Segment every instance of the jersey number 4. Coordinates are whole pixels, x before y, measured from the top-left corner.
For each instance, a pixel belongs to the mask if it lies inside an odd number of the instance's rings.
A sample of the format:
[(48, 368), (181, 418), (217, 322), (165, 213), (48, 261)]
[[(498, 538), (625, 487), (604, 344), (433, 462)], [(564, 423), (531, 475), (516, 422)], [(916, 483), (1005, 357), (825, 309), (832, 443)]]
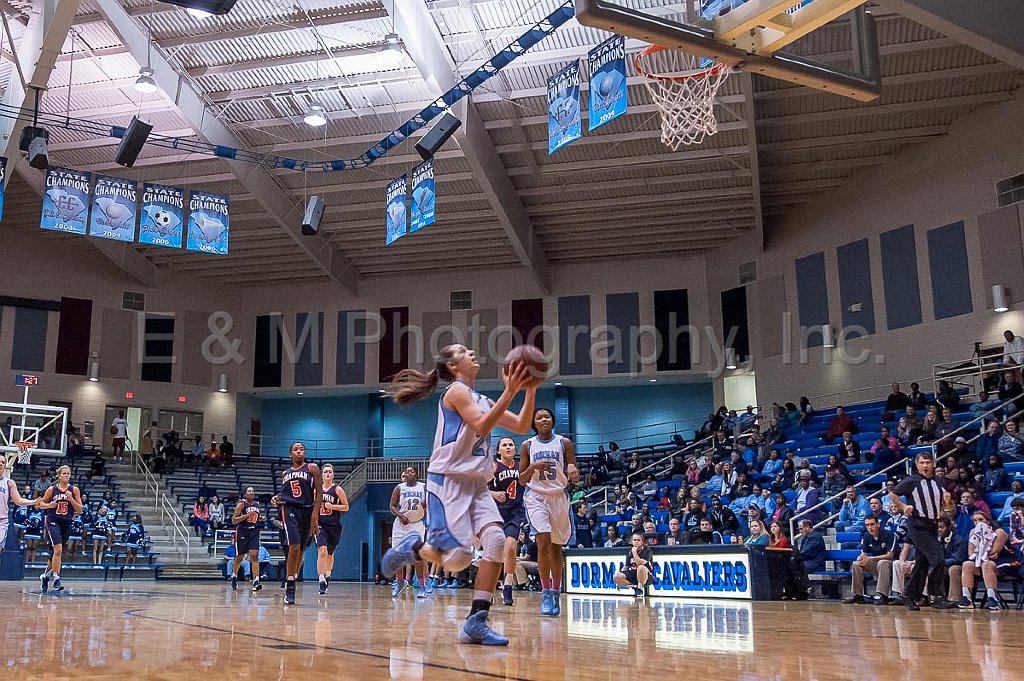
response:
[(507, 499), (511, 500), (517, 498), (517, 481), (513, 480), (508, 486), (506, 491), (506, 495)]
[(298, 497), (302, 496), (302, 490), (298, 480), (292, 480), (290, 484), (292, 495), (294, 497)]

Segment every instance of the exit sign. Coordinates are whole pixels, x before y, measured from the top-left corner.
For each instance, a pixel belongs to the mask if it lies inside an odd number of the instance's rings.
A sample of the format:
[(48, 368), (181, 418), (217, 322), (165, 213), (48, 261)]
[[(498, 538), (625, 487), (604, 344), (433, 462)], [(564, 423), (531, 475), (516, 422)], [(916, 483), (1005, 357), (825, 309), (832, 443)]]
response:
[(178, 402), (181, 403), (185, 403), (186, 401), (186, 396), (179, 396), (178, 398)]
[(128, 399), (133, 399), (134, 397), (134, 393), (129, 391), (125, 393), (125, 398)]
[(39, 380), (38, 376), (32, 375), (20, 374), (16, 376), (16, 386), (35, 386), (39, 385)]

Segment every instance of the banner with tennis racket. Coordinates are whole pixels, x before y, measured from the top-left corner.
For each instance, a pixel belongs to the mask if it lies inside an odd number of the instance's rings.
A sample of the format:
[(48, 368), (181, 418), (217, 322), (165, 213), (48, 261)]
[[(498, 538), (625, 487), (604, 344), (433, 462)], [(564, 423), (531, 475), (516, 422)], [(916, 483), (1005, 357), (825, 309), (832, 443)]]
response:
[(48, 169), (42, 203), (41, 228), (49, 230), (86, 235), (91, 187), (91, 173), (72, 169), (53, 166)]
[(181, 188), (149, 183), (144, 182), (138, 243), (174, 248), (180, 248), (182, 244), (184, 213), (184, 192)]
[(135, 229), (137, 209), (137, 187), (134, 181), (128, 179), (96, 175), (89, 226), (89, 234), (93, 236), (121, 241), (133, 242), (135, 238)]
[(549, 123), (549, 155), (582, 136), (580, 101), (580, 84), (579, 61), (575, 60), (547, 80)]
[(588, 129), (593, 130), (613, 120), (626, 113), (628, 105), (625, 57), (625, 45), (623, 36), (615, 35), (598, 45), (588, 53), (589, 84), (588, 97)]
[(407, 175), (402, 175), (388, 185), (386, 196), (386, 245), (390, 245), (405, 234), (407, 230), (407, 209), (406, 205), (407, 195)]
[(414, 232), (435, 222), (435, 187), (433, 159), (429, 159), (412, 170), (412, 183), (409, 233)]

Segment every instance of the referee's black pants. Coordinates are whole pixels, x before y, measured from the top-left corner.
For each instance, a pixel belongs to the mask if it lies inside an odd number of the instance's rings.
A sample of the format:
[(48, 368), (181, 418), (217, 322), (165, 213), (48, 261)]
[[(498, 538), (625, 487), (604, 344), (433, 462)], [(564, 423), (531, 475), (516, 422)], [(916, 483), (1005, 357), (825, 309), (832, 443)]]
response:
[(944, 553), (937, 537), (937, 525), (935, 521), (923, 518), (910, 517), (907, 523), (907, 537), (916, 549), (916, 559), (905, 590), (905, 597), (909, 600), (916, 600), (922, 597), (926, 582), (931, 598), (942, 598), (945, 592), (945, 576)]

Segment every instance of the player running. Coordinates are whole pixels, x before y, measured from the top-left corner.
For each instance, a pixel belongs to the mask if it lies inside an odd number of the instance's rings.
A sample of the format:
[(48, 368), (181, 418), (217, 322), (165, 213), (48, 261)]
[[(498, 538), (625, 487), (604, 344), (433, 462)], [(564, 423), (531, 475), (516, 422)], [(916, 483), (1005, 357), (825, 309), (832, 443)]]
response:
[(320, 596), (327, 593), (334, 563), (334, 554), (342, 534), (341, 514), (349, 511), (349, 504), (343, 488), (334, 482), (334, 469), (332, 464), (328, 463), (322, 467), (322, 497), (319, 515), (319, 529), (315, 537), (318, 554), (317, 567)]
[(64, 549), (68, 544), (72, 531), (72, 521), (75, 514), (81, 513), (83, 508), (79, 489), (70, 483), (71, 470), (69, 466), (64, 465), (57, 469), (57, 482), (50, 486), (36, 506), (45, 511), (45, 531), (52, 548), (51, 554), (46, 568), (40, 578), (42, 591), (47, 592), (51, 576), (53, 580), (53, 590), (58, 592), (63, 590), (60, 574)]
[(255, 498), (255, 489), (250, 486), (245, 489), (243, 498), (239, 500), (233, 513), (231, 521), (236, 529), (235, 534), (236, 554), (233, 560), (230, 579), (232, 591), (237, 589), (238, 572), (243, 560), (248, 556), (252, 578), (252, 589), (254, 593), (261, 590), (259, 562), (260, 534), (258, 524), (261, 519), (260, 504)]
[[(390, 502), (390, 510), (395, 519), (392, 526), (391, 547), (398, 546), (404, 538), (412, 534), (422, 538), (425, 533), (424, 519), (427, 502), (426, 484), (418, 481), (418, 473), (414, 467), (408, 466), (401, 475), (402, 482), (393, 490)], [(428, 595), (426, 561), (421, 559), (409, 566), (403, 566), (396, 576), (392, 592), (392, 597), (397, 597), (405, 587), (409, 587), (414, 568), (419, 584), (417, 598), (424, 598)]]
[(519, 485), (520, 475), (519, 465), (515, 458), (516, 446), (512, 437), (504, 436), (498, 441), (498, 457), (494, 467), (494, 476), (490, 486), (500, 514), (503, 520), (503, 529), (505, 537), (503, 549), (503, 557), (504, 577), (502, 591), (504, 605), (513, 606), (513, 587), (519, 536), (526, 521), (526, 516), (522, 498), (522, 490)]
[(303, 443), (295, 442), (290, 446), (291, 467), (283, 471), (281, 491), (271, 499), (272, 505), (280, 507), (283, 527), (287, 548), (285, 605), (295, 604), (296, 583), (302, 564), (303, 552), (319, 529), (319, 516), (322, 494), (314, 492), (323, 489), (319, 466), (305, 461), (306, 450)]

